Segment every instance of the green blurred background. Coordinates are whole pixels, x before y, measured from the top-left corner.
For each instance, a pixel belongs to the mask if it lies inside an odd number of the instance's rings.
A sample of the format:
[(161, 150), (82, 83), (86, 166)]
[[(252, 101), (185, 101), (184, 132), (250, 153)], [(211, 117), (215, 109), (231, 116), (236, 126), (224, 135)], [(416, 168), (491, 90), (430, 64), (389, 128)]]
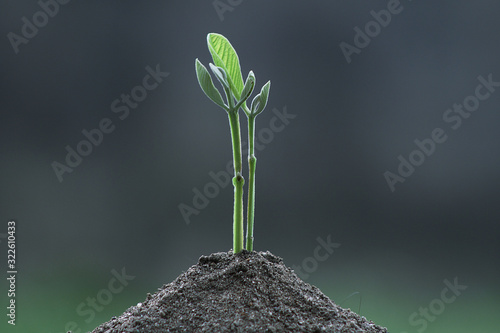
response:
[[(198, 57), (207, 66), (210, 60), (205, 38), (210, 31), (225, 34), (239, 53), (244, 78), (250, 69), (255, 72), (259, 89), (268, 79), (273, 80), (268, 108), (256, 120), (262, 148), (258, 153), (255, 250), (268, 250), (284, 258), (286, 265), (308, 271), (306, 281), (319, 287), (327, 296), (395, 333), (431, 332), (496, 332), (499, 306), (500, 134), (500, 91), (493, 92), (455, 131), (443, 119), (444, 112), (475, 92), (479, 75), (500, 82), (500, 45), (498, 41), (500, 3), (493, 1), (328, 1), (76, 1), (49, 7), (50, 1), (0, 1), (0, 26), (5, 37), (1, 43), (0, 82), (0, 242), (2, 271), (6, 274), (6, 244), (7, 220), (17, 221), (17, 326), (7, 325), (7, 279), (0, 282), (1, 332), (85, 332), (118, 315), (195, 264), (199, 256), (230, 249), (232, 242), (232, 186), (223, 186), (187, 221), (178, 208), (182, 204), (194, 207), (195, 192), (214, 182), (211, 173), (222, 174), (231, 158), (230, 138), (226, 115), (202, 94), (194, 74), (194, 59)], [(425, 140), (435, 128), (443, 128), (448, 137), (393, 193), (383, 175), (386, 171), (397, 173), (399, 154), (407, 158), (416, 148), (414, 140)], [(51, 166), (54, 161), (65, 163), (66, 145), (75, 149), (84, 136), (81, 131), (95, 129), (103, 118), (111, 119), (115, 127), (71, 173), (64, 174), (60, 182)], [(148, 67), (155, 68), (171, 73), (121, 120), (111, 103), (143, 83)], [(25, 19), (32, 22), (34, 14), (42, 27), (15, 51), (8, 33), (21, 34)], [(356, 26), (364, 30), (367, 23), (373, 37), (347, 60), (340, 46), (342, 42), (355, 45)], [(467, 288), (452, 302), (440, 308), (442, 290), (455, 279)], [(340, 244), (324, 261), (313, 258), (319, 237)], [(117, 293), (108, 292), (114, 273), (125, 271), (129, 278), (125, 287), (112, 283)], [(282, 130), (273, 130), (274, 117), (285, 112), (296, 117), (284, 121)], [(389, 8), (396, 12), (383, 26), (372, 22)], [(52, 16), (43, 23), (43, 7), (52, 8)], [(424, 321), (420, 312), (431, 306), (431, 319)], [(92, 311), (92, 299), (99, 300)]]

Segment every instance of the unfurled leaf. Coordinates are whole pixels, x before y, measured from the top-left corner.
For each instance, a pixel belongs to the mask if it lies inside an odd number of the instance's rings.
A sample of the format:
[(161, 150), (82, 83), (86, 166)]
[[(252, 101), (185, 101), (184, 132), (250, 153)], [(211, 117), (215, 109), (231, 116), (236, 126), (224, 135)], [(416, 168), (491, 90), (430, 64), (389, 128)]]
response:
[(244, 86), (238, 55), (228, 40), (222, 35), (214, 33), (207, 34), (207, 44), (215, 65), (224, 69), (228, 76), (228, 82), (232, 92), (237, 100), (239, 100)]
[(221, 95), (219, 91), (215, 87), (213, 83), (212, 79), (208, 71), (202, 63), (196, 58), (195, 64), (198, 81), (200, 86), (204, 92), (211, 100), (222, 108), (227, 109), (226, 105), (225, 105)]

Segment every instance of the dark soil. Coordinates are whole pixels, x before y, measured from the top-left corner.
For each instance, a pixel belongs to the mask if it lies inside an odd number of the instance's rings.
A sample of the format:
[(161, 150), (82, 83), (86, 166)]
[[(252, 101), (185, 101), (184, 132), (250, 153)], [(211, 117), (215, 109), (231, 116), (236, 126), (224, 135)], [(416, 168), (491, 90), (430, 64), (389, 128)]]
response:
[(200, 257), (198, 263), (179, 276), (171, 283), (163, 286), (153, 295), (148, 294), (145, 301), (129, 308), (119, 317), (115, 317), (95, 329), (92, 333), (155, 332), (320, 332), (347, 332), (351, 333), (372, 332), (388, 332), (385, 328), (381, 327), (351, 311), (338, 306), (317, 288), (304, 282), (289, 268), (285, 266), (282, 259), (268, 252), (252, 252), (244, 251), (236, 255), (222, 252)]

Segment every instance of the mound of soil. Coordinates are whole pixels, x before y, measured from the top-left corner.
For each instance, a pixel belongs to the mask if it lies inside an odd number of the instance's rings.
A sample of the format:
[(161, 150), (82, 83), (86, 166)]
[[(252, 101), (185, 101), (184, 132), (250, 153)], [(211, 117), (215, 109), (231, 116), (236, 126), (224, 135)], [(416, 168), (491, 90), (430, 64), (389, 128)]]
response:
[(253, 252), (243, 251), (236, 255), (231, 252), (222, 252), (200, 257), (198, 262), (178, 277), (171, 283), (163, 286), (153, 295), (148, 294), (145, 301), (129, 308), (119, 317), (115, 317), (95, 329), (92, 333), (112, 333), (135, 332), (139, 333), (180, 332), (330, 332), (338, 333), (387, 332), (387, 330), (349, 310), (339, 307), (317, 288), (304, 282), (289, 268), (285, 266), (282, 259), (268, 252)]

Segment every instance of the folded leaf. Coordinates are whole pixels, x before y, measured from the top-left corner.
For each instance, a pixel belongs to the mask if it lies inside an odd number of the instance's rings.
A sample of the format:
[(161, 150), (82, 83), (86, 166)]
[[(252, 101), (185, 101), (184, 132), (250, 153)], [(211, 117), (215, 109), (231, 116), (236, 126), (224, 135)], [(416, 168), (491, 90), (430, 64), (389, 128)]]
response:
[(256, 80), (253, 71), (250, 71), (246, 80), (245, 85), (241, 93), (241, 95), (240, 99), (237, 104), (238, 106), (245, 102), (250, 96), (252, 93), (254, 89)]
[(212, 79), (208, 71), (202, 63), (196, 58), (195, 64), (198, 81), (200, 86), (206, 95), (215, 103), (225, 109), (228, 109), (224, 102), (220, 93), (215, 87), (213, 83)]
[(258, 94), (253, 98), (250, 109), (251, 110), (251, 114), (254, 114), (256, 109), (260, 103), (260, 94)]
[(269, 80), (262, 88), (260, 93), (253, 99), (251, 106), (251, 113), (256, 116), (262, 112), (266, 106), (268, 101), (269, 93), (271, 83)]
[(209, 65), (212, 71), (218, 80), (222, 85), (225, 89), (230, 89), (230, 87), (228, 81), (226, 72), (223, 68), (219, 67), (216, 66), (211, 63)]

